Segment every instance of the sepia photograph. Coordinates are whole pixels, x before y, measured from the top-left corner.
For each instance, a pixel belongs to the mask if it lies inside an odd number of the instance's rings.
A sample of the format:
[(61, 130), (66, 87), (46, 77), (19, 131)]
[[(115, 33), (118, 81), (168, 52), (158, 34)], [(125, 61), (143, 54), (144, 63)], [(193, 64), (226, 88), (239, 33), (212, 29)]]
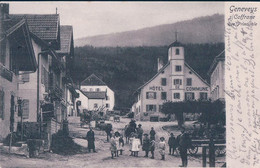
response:
[[(239, 8), (235, 6), (228, 8), (230, 16), (227, 22), (225, 2), (140, 2), (112, 2), (92, 2), (88, 1), (76, 2), (15, 2), (1, 1), (0, 6), (0, 142), (0, 167), (54, 167), (65, 167), (229, 167), (226, 156), (232, 158), (239, 158), (241, 163), (247, 161), (231, 150), (227, 151), (226, 140), (226, 121), (230, 124), (226, 109), (235, 111), (235, 103), (227, 105), (226, 98), (238, 101), (236, 96), (237, 90), (228, 89), (239, 75), (231, 70), (233, 56), (229, 44), (243, 47), (242, 42), (249, 41), (250, 37), (240, 43), (227, 41), (233, 30), (238, 30), (241, 26), (254, 27), (257, 23), (243, 23), (246, 19), (255, 19), (253, 15), (243, 15), (238, 12), (257, 12), (257, 8)], [(248, 34), (249, 28), (242, 27), (242, 37)], [(249, 60), (240, 66), (254, 63)], [(247, 167), (256, 166), (248, 163)], [(259, 117), (256, 110), (255, 118)], [(235, 22), (239, 18), (242, 22)], [(233, 28), (227, 29), (227, 25)], [(235, 38), (240, 37), (236, 33)]]

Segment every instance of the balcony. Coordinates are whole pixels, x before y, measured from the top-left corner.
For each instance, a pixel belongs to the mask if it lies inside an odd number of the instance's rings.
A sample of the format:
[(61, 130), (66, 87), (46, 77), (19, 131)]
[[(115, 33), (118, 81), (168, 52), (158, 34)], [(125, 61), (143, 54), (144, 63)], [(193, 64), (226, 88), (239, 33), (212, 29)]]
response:
[(63, 96), (63, 90), (59, 87), (56, 85), (55, 86), (51, 86), (50, 88), (51, 94), (53, 98), (60, 99), (61, 100)]

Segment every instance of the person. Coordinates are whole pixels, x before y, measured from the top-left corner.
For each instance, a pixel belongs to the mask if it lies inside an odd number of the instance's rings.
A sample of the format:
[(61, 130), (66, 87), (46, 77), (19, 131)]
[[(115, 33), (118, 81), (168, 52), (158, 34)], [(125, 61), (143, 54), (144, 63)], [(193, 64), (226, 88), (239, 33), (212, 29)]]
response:
[(88, 144), (88, 148), (89, 152), (90, 152), (92, 148), (94, 153), (95, 151), (96, 153), (95, 148), (95, 135), (93, 130), (90, 126), (90, 129), (87, 133), (86, 140), (87, 138)]
[(131, 119), (130, 124), (129, 122), (130, 127), (134, 128), (133, 129), (133, 132), (135, 132), (136, 128), (136, 123), (134, 119)]
[(165, 139), (166, 138), (162, 137), (160, 139), (159, 145), (158, 143), (159, 152), (161, 156), (161, 160), (165, 160), (165, 150), (166, 146)]
[(142, 148), (143, 151), (145, 151), (145, 156), (143, 157), (148, 157), (150, 144), (150, 139), (148, 138), (148, 134), (145, 133), (144, 136)]
[(105, 128), (105, 131), (107, 135), (107, 142), (109, 142), (109, 138), (110, 139), (112, 135), (111, 136), (112, 126), (111, 124), (107, 124)]
[(154, 155), (155, 145), (155, 140), (150, 138), (150, 150), (152, 155), (151, 159), (154, 159)]
[(185, 132), (185, 128), (183, 127), (181, 130), (181, 134), (179, 136), (179, 147), (182, 163), (183, 164), (179, 166), (182, 167), (187, 167), (188, 162), (187, 157), (187, 150), (190, 145), (190, 140), (189, 135)]
[(122, 155), (124, 144), (124, 140), (122, 134), (119, 139), (119, 149), (118, 150), (120, 151), (120, 155)]
[(120, 145), (119, 144), (120, 134), (117, 130), (115, 133), (115, 138), (113, 139), (115, 139), (117, 151), (116, 152), (116, 156), (119, 157), (118, 153), (119, 155), (119, 147)]
[(115, 156), (116, 158), (116, 153), (117, 149), (116, 146), (115, 135), (113, 134), (111, 135), (110, 144), (111, 156), (112, 160)]
[(151, 127), (150, 135), (150, 139), (153, 140), (155, 140), (155, 136), (156, 132), (155, 132), (153, 127)]
[(134, 156), (133, 155), (132, 147), (134, 138), (134, 133), (131, 133), (130, 135), (129, 142), (130, 146), (129, 144), (129, 149), (131, 153), (130, 156)]
[(174, 155), (174, 152), (176, 148), (176, 140), (173, 133), (171, 133), (168, 141), (169, 149), (169, 155)]
[(125, 135), (127, 145), (129, 143), (130, 133), (131, 135), (130, 126), (128, 124), (125, 130)]
[(140, 140), (142, 146), (142, 142), (143, 132), (142, 125), (140, 124), (139, 123), (137, 130), (138, 137)]
[(140, 147), (141, 144), (140, 139), (139, 139), (137, 134), (135, 134), (132, 144), (132, 151), (134, 155), (134, 157), (138, 157), (138, 154)]

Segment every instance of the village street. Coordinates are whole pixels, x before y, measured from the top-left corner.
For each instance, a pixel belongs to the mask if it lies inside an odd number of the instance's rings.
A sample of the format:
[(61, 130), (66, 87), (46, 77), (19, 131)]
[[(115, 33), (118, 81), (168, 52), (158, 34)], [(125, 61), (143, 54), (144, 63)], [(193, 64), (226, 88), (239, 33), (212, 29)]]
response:
[[(20, 167), (85, 167), (178, 167), (181, 163), (180, 156), (172, 156), (166, 155), (166, 160), (162, 162), (158, 151), (155, 151), (155, 159), (144, 158), (144, 153), (142, 150), (139, 154), (139, 157), (135, 157), (129, 156), (130, 152), (129, 153), (128, 145), (125, 146), (125, 150), (122, 155), (119, 156), (119, 158), (111, 159), (109, 147), (110, 147), (110, 143), (106, 142), (106, 135), (104, 131), (100, 131), (94, 129), (96, 141), (95, 143), (96, 147), (97, 153), (91, 153), (85, 152), (85, 153), (67, 156), (58, 155), (53, 153), (46, 153), (42, 154), (37, 158), (27, 158), (23, 156), (9, 155), (0, 155), (0, 167)], [(80, 128), (79, 118), (75, 117), (69, 119), (70, 136), (74, 137), (74, 141), (78, 144), (82, 146), (87, 147), (87, 141), (81, 137), (85, 137), (88, 130), (87, 128)], [(137, 122), (137, 124), (141, 123), (145, 133), (149, 133), (151, 127), (154, 127), (156, 134), (156, 141), (158, 142), (158, 137), (164, 136), (168, 141), (169, 133), (161, 128), (166, 125), (171, 125), (178, 124), (175, 122)], [(188, 167), (201, 167), (202, 165), (201, 149), (200, 149), (197, 156), (193, 157), (189, 156), (189, 160)], [(114, 131), (122, 131), (122, 128), (131, 120), (123, 118), (120, 123), (116, 123), (112, 122)], [(216, 166), (221, 166), (224, 161), (224, 157), (216, 157)], [(173, 131), (174, 135), (176, 136), (181, 132)], [(192, 124), (190, 122), (186, 122), (187, 126)], [(168, 148), (166, 148), (166, 152), (168, 153)]]

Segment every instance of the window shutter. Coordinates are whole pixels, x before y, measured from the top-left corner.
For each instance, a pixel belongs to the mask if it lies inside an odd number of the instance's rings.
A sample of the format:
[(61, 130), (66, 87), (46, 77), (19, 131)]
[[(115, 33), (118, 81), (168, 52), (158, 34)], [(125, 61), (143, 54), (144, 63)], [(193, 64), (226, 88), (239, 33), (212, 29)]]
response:
[(146, 99), (149, 99), (149, 92), (146, 92)]
[(157, 96), (155, 91), (154, 94), (154, 99), (157, 99)]
[(146, 111), (149, 111), (149, 105), (146, 105)]
[(22, 107), (23, 113), (23, 119), (28, 119), (29, 117), (29, 99), (25, 99), (24, 98)]

